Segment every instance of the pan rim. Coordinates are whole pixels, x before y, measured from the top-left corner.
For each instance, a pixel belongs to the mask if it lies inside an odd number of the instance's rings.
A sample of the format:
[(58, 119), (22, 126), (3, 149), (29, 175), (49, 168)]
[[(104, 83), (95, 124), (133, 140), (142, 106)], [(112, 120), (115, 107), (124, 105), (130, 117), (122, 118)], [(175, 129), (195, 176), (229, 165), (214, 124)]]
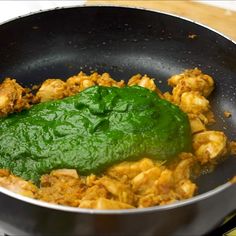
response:
[[(0, 187), (0, 193), (21, 201), (37, 206), (55, 210), (58, 210), (66, 212), (83, 213), (109, 215), (132, 214), (149, 213), (155, 211), (160, 211), (169, 210), (180, 207), (188, 205), (203, 200), (221, 192), (226, 191), (228, 188), (233, 187), (234, 184), (228, 182), (226, 183), (206, 192), (195, 196), (189, 199), (179, 201), (168, 205), (148, 207), (149, 208), (141, 208), (118, 210), (103, 210), (89, 209), (74, 207), (64, 206), (50, 203), (20, 195), (2, 187)], [(107, 4), (89, 5), (84, 4), (82, 5), (74, 5), (61, 7), (51, 8), (43, 10), (34, 11), (23, 15), (11, 18), (0, 23), (0, 29), (2, 25), (3, 25), (32, 16), (39, 14), (44, 13), (55, 11), (71, 9), (78, 8), (103, 8), (101, 7), (110, 8), (119, 8), (135, 10), (139, 10), (148, 12), (152, 12), (169, 16), (183, 20), (194, 24), (204, 28), (217, 34), (223, 38), (229, 41), (236, 47), (236, 41), (216, 30), (199, 22), (191, 20), (191, 19), (174, 14), (162, 11), (150, 9), (142, 7), (138, 7), (111, 5)]]
[(67, 9), (82, 8), (94, 8), (98, 7), (103, 8), (101, 7), (110, 8), (120, 8), (138, 10), (149, 12), (157, 13), (181, 19), (186, 21), (197, 25), (215, 33), (219, 35), (225, 39), (233, 43), (234, 46), (236, 46), (236, 38), (235, 40), (221, 32), (211, 27), (199, 22), (186, 17), (181, 16), (176, 14), (163, 11), (159, 10), (141, 7), (135, 7), (127, 5), (123, 5), (121, 6), (113, 4), (106, 4), (88, 5), (85, 3), (81, 5), (77, 5), (65, 6), (48, 8), (48, 9), (32, 11), (32, 12), (20, 15), (21, 16), (12, 17), (4, 21), (0, 22), (0, 27), (5, 24), (10, 23), (13, 21), (19, 20), (23, 18), (29, 17), (33, 15), (54, 11)]
[(28, 197), (19, 194), (7, 189), (3, 187), (0, 187), (0, 193), (1, 193), (17, 200), (18, 200), (40, 207), (67, 212), (80, 213), (87, 213), (95, 215), (110, 215), (133, 214), (137, 214), (148, 213), (156, 211), (160, 211), (171, 210), (180, 207), (186, 206), (199, 201), (204, 200), (222, 192), (232, 187), (235, 187), (233, 183), (228, 182), (224, 184), (217, 187), (216, 188), (188, 199), (179, 201), (171, 204), (166, 205), (149, 207), (145, 208), (124, 209), (120, 210), (102, 210), (83, 208), (60, 205), (46, 202)]

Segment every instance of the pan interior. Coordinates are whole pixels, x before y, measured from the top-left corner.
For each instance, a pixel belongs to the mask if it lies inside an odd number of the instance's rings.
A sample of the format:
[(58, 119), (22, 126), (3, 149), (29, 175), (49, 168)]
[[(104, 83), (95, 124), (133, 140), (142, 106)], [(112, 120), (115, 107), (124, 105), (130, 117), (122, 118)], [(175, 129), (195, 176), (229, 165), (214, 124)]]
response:
[[(168, 91), (167, 82), (168, 76), (182, 72), (185, 69), (197, 67), (214, 78), (216, 82), (216, 88), (210, 99), (213, 110), (217, 118), (215, 129), (224, 131), (231, 140), (236, 140), (236, 63), (236, 48), (235, 44), (214, 32), (191, 22), (165, 14), (134, 9), (111, 7), (81, 7), (75, 8), (59, 9), (28, 16), (0, 25), (0, 78), (12, 77), (26, 86), (38, 84), (48, 78), (65, 78), (77, 73), (81, 70), (88, 73), (92, 71), (109, 72), (113, 78), (118, 80), (122, 79), (126, 80), (136, 73), (147, 74), (156, 79), (156, 83), (162, 91)], [(224, 183), (236, 173), (236, 158), (231, 156), (216, 168), (213, 173), (200, 177), (198, 181), (200, 193), (206, 192)], [(227, 119), (223, 115), (224, 110), (232, 112), (232, 117)]]

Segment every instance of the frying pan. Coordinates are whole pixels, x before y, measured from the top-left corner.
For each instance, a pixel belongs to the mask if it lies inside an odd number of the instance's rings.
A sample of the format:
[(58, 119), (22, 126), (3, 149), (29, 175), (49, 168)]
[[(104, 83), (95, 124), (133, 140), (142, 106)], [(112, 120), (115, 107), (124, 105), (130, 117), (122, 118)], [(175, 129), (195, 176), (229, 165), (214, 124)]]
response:
[[(171, 75), (179, 73), (185, 69), (197, 67), (214, 77), (216, 84), (216, 88), (210, 99), (214, 111), (218, 121), (212, 129), (223, 130), (232, 141), (236, 139), (236, 44), (215, 31), (185, 19), (159, 12), (120, 7), (94, 7), (76, 7), (52, 10), (30, 15), (0, 25), (0, 67), (1, 79), (8, 76), (16, 79), (25, 86), (39, 83), (48, 78), (66, 78), (82, 70), (87, 73), (91, 71), (108, 72), (116, 79), (127, 79), (136, 73), (147, 74), (156, 79), (158, 85), (163, 92), (168, 90), (166, 80)], [(200, 177), (197, 181), (199, 188), (197, 196), (171, 205), (129, 210), (90, 210), (54, 205), (23, 197), (1, 188), (0, 195), (0, 224), (6, 234), (13, 235), (116, 235), (204, 235), (220, 224), (225, 216), (235, 211), (236, 207), (236, 186), (226, 182), (236, 174), (236, 157), (229, 156), (225, 161), (218, 166), (214, 172)], [(224, 111), (232, 112), (232, 117), (227, 119), (222, 116)]]

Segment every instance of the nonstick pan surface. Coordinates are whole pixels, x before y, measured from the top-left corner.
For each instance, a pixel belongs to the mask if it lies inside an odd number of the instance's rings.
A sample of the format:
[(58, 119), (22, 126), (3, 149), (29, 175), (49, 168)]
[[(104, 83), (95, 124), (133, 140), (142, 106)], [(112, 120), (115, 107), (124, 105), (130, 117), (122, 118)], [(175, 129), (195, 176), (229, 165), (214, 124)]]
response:
[[(216, 84), (216, 88), (210, 99), (217, 121), (212, 128), (224, 131), (231, 141), (236, 139), (236, 46), (234, 42), (211, 30), (193, 22), (163, 13), (122, 7), (106, 7), (78, 7), (52, 10), (27, 16), (0, 25), (0, 78), (11, 77), (16, 79), (25, 86), (29, 86), (40, 83), (48, 78), (66, 78), (81, 71), (89, 73), (92, 71), (109, 72), (113, 78), (118, 80), (122, 79), (127, 80), (133, 75), (139, 73), (154, 77), (159, 88), (163, 91), (170, 90), (166, 83), (169, 76), (179, 73), (186, 69), (197, 67), (214, 78)], [(199, 194), (209, 191), (227, 182), (236, 172), (236, 157), (229, 156), (226, 161), (219, 165), (213, 173), (202, 176), (197, 180), (199, 188)], [(191, 232), (206, 233), (222, 220), (223, 216), (236, 209), (236, 203), (231, 202), (227, 211), (222, 213), (212, 224), (206, 225), (198, 232), (196, 227)], [(10, 214), (5, 205), (10, 198), (3, 194), (2, 201), (0, 196), (0, 205)], [(224, 110), (232, 112), (232, 117), (227, 119), (223, 115)], [(32, 233), (35, 229), (27, 226), (28, 231)], [(172, 234), (185, 231), (173, 230)], [(14, 201), (14, 205), (20, 201)], [(37, 228), (38, 232), (42, 231)]]

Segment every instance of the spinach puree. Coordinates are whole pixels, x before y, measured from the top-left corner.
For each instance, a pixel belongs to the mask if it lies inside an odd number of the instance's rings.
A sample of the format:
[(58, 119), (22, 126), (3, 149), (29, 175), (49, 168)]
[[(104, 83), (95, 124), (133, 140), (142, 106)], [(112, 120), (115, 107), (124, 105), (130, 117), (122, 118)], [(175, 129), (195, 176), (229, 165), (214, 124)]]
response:
[(47, 102), (35, 105), (30, 109), (1, 119), (0, 136), (0, 168), (5, 168), (10, 170), (16, 175), (37, 183), (41, 175), (49, 172), (54, 169), (65, 168), (72, 168), (77, 169), (79, 174), (85, 175), (102, 172), (105, 168), (122, 161), (129, 160), (136, 160), (142, 157), (149, 157), (158, 160), (169, 160), (182, 151), (189, 151), (191, 147), (191, 134), (189, 122), (186, 114), (181, 111), (178, 107), (165, 100), (159, 98), (156, 93), (138, 86), (120, 88), (95, 86), (73, 96), (60, 100)]

